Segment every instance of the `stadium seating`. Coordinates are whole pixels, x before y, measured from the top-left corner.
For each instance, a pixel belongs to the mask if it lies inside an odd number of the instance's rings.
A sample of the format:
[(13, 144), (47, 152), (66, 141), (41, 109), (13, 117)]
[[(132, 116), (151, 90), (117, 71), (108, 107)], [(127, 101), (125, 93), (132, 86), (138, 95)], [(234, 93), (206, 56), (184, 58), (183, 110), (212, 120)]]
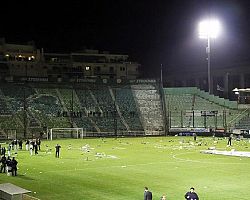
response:
[(131, 131), (139, 131), (143, 130), (138, 111), (138, 109), (136, 106), (135, 100), (133, 96), (133, 94), (130, 88), (115, 88), (116, 98), (116, 102), (119, 107), (121, 111), (122, 116), (124, 117), (127, 124), (128, 124), (130, 132)]
[(241, 120), (237, 121), (239, 122), (235, 124), (235, 128), (240, 129), (250, 130), (250, 119), (249, 112), (248, 114), (244, 116)]
[[(104, 136), (141, 135), (160, 135), (164, 133), (164, 123), (165, 117), (169, 119), (170, 127), (225, 128), (249, 128), (249, 112), (237, 109), (237, 103), (214, 96), (193, 87), (183, 88), (163, 88), (164, 99), (161, 98), (162, 93), (159, 86), (155, 83), (133, 83), (120, 85), (108, 84), (88, 83), (71, 85), (63, 84), (48, 84), (30, 83), (25, 85), (12, 83), (0, 84), (0, 129), (2, 133), (6, 133), (11, 130), (14, 130), (22, 135), (26, 126), (28, 134), (42, 131), (44, 127), (51, 128), (67, 128), (74, 127), (83, 128), (87, 135)], [(164, 116), (164, 109), (166, 109), (166, 116)]]
[(2, 98), (0, 95), (0, 115), (11, 115), (11, 110), (8, 104), (2, 95)]
[(142, 124), (147, 135), (148, 134), (158, 134), (164, 130), (163, 115), (162, 105), (160, 97), (159, 90), (156, 85), (152, 84), (141, 84), (137, 85), (131, 85), (131, 88), (137, 105), (140, 112), (140, 116), (141, 118)]
[[(113, 127), (108, 115), (105, 115), (105, 113), (110, 113), (114, 110), (113, 105), (112, 99), (111, 98), (107, 87), (102, 86), (93, 88), (92, 89), (84, 88), (84, 90), (77, 89), (76, 91), (81, 107), (84, 112), (84, 114), (86, 117), (91, 119), (93, 123), (97, 126), (97, 130), (104, 131), (102, 132), (113, 130)], [(93, 130), (91, 127), (91, 132)]]
[(31, 106), (33, 109), (33, 111), (38, 119), (40, 120), (43, 125), (44, 126), (52, 128), (58, 128), (58, 127), (62, 128), (66, 128), (71, 127), (71, 124), (68, 118), (58, 115), (63, 111), (63, 107), (61, 102), (58, 96), (58, 91), (57, 93), (56, 88), (50, 86), (46, 86), (48, 87), (46, 88), (37, 87), (36, 90), (38, 92), (38, 96), (31, 101)]
[(170, 116), (170, 123), (171, 127), (199, 127), (210, 128), (208, 127), (217, 128), (224, 128), (228, 126), (227, 122), (230, 122), (231, 126), (237, 120), (237, 116), (243, 111), (237, 110), (237, 102), (232, 102), (209, 94), (196, 88), (189, 87), (191, 88), (164, 88), (166, 107), (168, 112)]

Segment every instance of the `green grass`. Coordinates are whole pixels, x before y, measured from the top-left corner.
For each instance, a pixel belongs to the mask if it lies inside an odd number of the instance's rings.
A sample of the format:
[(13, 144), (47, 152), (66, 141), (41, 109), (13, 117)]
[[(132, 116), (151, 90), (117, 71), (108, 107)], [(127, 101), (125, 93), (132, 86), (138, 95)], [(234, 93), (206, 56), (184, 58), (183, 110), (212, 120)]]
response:
[[(195, 188), (201, 200), (229, 200), (234, 199), (249, 200), (250, 194), (249, 186), (250, 184), (250, 158), (205, 154), (200, 153), (200, 150), (205, 150), (209, 147), (215, 145), (211, 138), (204, 138), (198, 137), (198, 141), (202, 141), (202, 146), (191, 145), (192, 137), (157, 137), (155, 138), (120, 138), (116, 139), (112, 138), (100, 139), (80, 139), (49, 141), (42, 141), (42, 149), (37, 156), (30, 156), (28, 151), (23, 150), (18, 152), (17, 158), (19, 168), (17, 177), (10, 177), (5, 174), (0, 174), (0, 183), (10, 182), (31, 191), (32, 196), (45, 200), (57, 199), (64, 200), (114, 200), (134, 200), (143, 199), (144, 186), (148, 186), (153, 193), (153, 199), (158, 200), (163, 193), (167, 193), (167, 200), (177, 200), (184, 199), (184, 195), (192, 185)], [(248, 140), (240, 141), (233, 141), (233, 147), (226, 147), (227, 140), (221, 138), (216, 146), (219, 149), (250, 151), (250, 144)], [(55, 158), (55, 146), (58, 142), (61, 146), (61, 158)], [(88, 143), (90, 147), (90, 152), (85, 152), (79, 149)], [(45, 154), (46, 144), (52, 149), (52, 154)], [(96, 157), (96, 153), (101, 153), (105, 156), (101, 158)], [(70, 143), (72, 148), (68, 149)], [(179, 143), (184, 139), (184, 143)]]

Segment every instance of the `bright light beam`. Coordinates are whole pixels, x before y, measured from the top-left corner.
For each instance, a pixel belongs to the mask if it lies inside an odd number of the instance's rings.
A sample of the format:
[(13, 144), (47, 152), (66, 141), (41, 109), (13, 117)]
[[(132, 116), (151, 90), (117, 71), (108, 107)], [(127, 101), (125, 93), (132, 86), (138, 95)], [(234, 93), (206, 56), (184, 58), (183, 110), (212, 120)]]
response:
[(221, 26), (218, 20), (214, 19), (208, 19), (210, 20), (205, 20), (199, 23), (199, 38), (203, 39), (214, 38), (218, 37), (219, 33), (220, 35), (221, 30)]

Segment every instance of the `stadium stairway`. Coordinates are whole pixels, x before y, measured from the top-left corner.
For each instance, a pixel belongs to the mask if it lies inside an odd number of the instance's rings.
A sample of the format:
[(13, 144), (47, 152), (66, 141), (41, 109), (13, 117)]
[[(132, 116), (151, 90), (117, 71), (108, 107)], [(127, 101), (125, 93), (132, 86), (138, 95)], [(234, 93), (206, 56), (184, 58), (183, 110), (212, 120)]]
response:
[(121, 120), (121, 121), (126, 128), (128, 132), (129, 130), (130, 132), (130, 129), (127, 123), (126, 122), (126, 121), (122, 115), (122, 114), (118, 105), (116, 102), (115, 96), (111, 87), (109, 87), (109, 91), (112, 99), (114, 101), (117, 112)]
[[(81, 110), (83, 110), (85, 114), (86, 117), (88, 113), (86, 107), (82, 107), (82, 105), (77, 93), (78, 92), (73, 91), (75, 92), (75, 100), (77, 103), (78, 105), (79, 103), (80, 109)], [(100, 129), (96, 124), (91, 118), (87, 118), (92, 126), (93, 126), (98, 133), (100, 133), (101, 130)]]
[[(99, 90), (95, 91), (95, 94), (94, 93), (94, 89), (92, 92), (91, 89), (88, 89), (89, 95), (90, 93), (90, 98), (92, 102), (88, 102), (91, 103), (92, 110), (93, 109), (97, 109), (97, 111), (101, 113), (105, 112), (105, 111), (104, 107), (102, 110), (100, 103), (98, 103), (99, 101), (98, 95), (97, 95), (100, 91)], [(98, 133), (101, 133), (103, 130), (103, 125), (104, 127), (106, 122), (105, 119), (106, 118), (101, 117), (103, 118), (94, 118), (92, 119), (90, 118), (92, 122), (95, 126), (96, 129)], [(86, 108), (87, 112), (89, 111)], [(96, 93), (97, 96), (95, 96)], [(104, 119), (104, 120), (100, 120), (103, 119)], [(98, 101), (97, 99), (98, 97)]]
[[(69, 111), (64, 101), (63, 97), (60, 92), (58, 88), (56, 90), (55, 88), (58, 97), (60, 101), (64, 111), (68, 112), (69, 114)], [(77, 127), (76, 123), (71, 119), (70, 120), (74, 128)]]

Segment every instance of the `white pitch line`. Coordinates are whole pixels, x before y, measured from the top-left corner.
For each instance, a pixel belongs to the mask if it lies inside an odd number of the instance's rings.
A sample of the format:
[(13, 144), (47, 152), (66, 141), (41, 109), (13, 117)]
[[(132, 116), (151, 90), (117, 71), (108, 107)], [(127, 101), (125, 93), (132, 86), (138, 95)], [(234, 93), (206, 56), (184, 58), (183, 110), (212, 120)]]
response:
[[(171, 164), (178, 163), (175, 161), (165, 161), (161, 162), (153, 162), (147, 163), (135, 164), (123, 165), (109, 166), (105, 166), (97, 167), (79, 168), (64, 170), (55, 170), (42, 172), (45, 173), (64, 172), (81, 171), (94, 169), (98, 169), (115, 168), (125, 168), (130, 167), (143, 166), (152, 165), (167, 164)], [(203, 163), (214, 164), (215, 162), (202, 161), (189, 159), (178, 158), (177, 156), (189, 154), (195, 153), (193, 152), (183, 152), (185, 153), (176, 154), (171, 157), (179, 162), (188, 162), (199, 163)], [(216, 162), (216, 164), (248, 164), (246, 163), (220, 163)], [(124, 167), (125, 166), (127, 167)]]
[[(143, 166), (152, 165), (167, 164), (167, 163), (171, 164), (178, 163), (175, 161), (171, 162), (167, 161), (165, 162), (157, 162), (145, 163), (130, 165), (125, 165), (109, 166), (95, 167), (83, 168), (79, 168), (64, 170), (57, 170), (42, 172), (45, 173), (50, 173), (59, 172), (57, 171), (61, 172), (65, 172), (78, 171), (82, 171), (91, 169), (95, 169), (112, 168), (125, 168), (130, 167)], [(184, 161), (179, 161), (182, 162)], [(127, 167), (124, 167), (125, 166)]]

